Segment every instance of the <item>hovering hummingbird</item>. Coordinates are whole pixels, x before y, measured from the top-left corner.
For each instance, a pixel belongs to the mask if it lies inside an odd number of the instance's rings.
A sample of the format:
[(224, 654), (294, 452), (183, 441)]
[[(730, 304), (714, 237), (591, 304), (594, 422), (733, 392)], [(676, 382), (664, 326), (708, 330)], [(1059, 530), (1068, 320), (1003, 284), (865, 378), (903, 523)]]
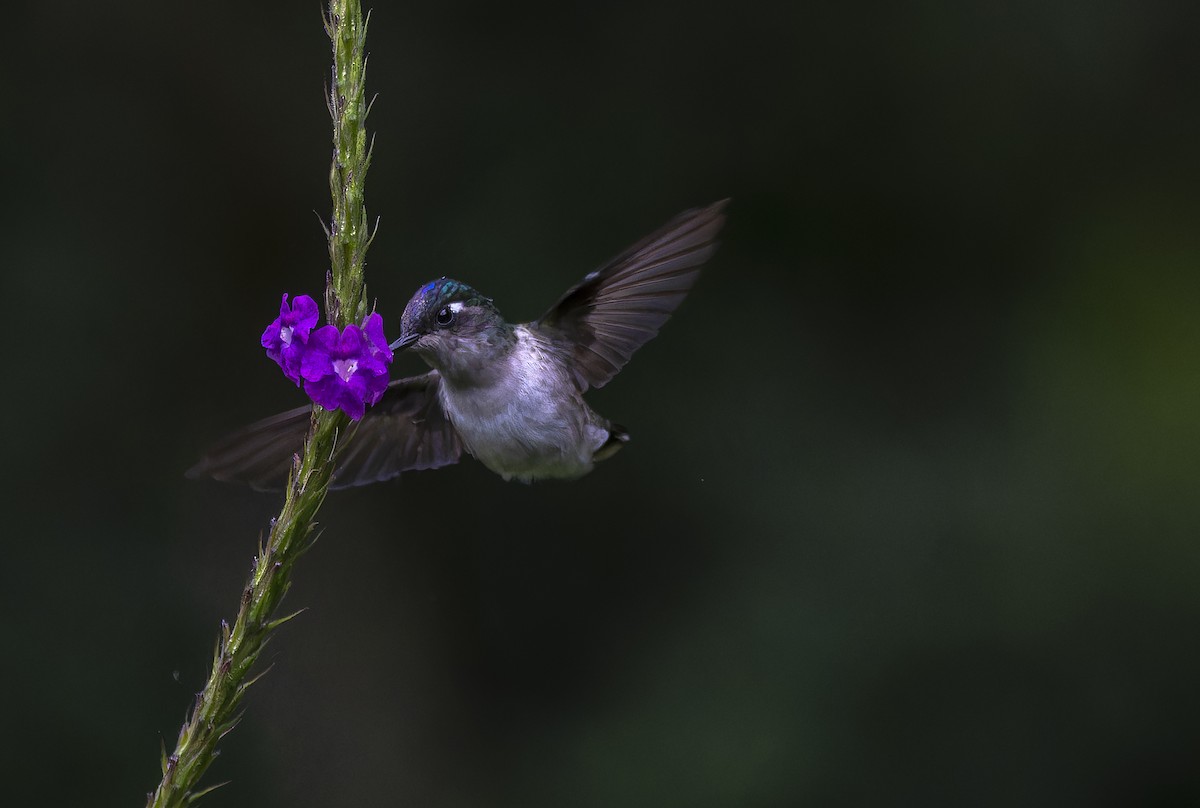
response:
[[(616, 375), (636, 350), (652, 338), (683, 299), (716, 247), (715, 237), (723, 224), (727, 200), (684, 212), (589, 275), (569, 290), (536, 321), (510, 325), (489, 298), (464, 283), (444, 277), (421, 286), (408, 303), (401, 318), (401, 336), (390, 346), (395, 350), (411, 349), (433, 369), (422, 375), (395, 380), (344, 441), (331, 487), (356, 486), (389, 479), (405, 471), (440, 467), (458, 462), (464, 450), (507, 481), (581, 477), (630, 439), (625, 429), (594, 412), (582, 397), (589, 388), (603, 386)], [(257, 422), (223, 439), (187, 474), (246, 483), (259, 490), (280, 489), (307, 430), (312, 406), (304, 406)]]

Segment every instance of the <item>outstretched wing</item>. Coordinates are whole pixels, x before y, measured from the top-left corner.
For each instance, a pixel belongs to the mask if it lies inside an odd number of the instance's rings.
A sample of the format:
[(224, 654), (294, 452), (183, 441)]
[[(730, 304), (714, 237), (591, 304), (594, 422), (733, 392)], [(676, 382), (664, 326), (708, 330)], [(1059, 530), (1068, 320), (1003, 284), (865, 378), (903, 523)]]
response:
[(716, 249), (716, 236), (725, 221), (723, 210), (729, 200), (722, 200), (707, 207), (686, 211), (585, 278), (562, 297), (536, 322), (539, 328), (557, 330), (573, 340), (576, 377), (582, 390), (605, 385), (625, 364), (637, 349), (654, 337), (693, 285), (701, 267)]
[(431, 469), (456, 463), (462, 455), (462, 444), (459, 436), (442, 407), (438, 397), (441, 381), (439, 373), (435, 370), (422, 375), (392, 382), (381, 401), (370, 408), (338, 456), (332, 488), (352, 487), (390, 479), (405, 471)]
[[(331, 488), (352, 487), (389, 479), (405, 471), (434, 468), (458, 462), (462, 451), (461, 440), (442, 409), (437, 396), (441, 378), (435, 370), (424, 375), (392, 381), (382, 398), (349, 433), (338, 456)], [(300, 451), (309, 426), (311, 407), (305, 406), (276, 415), (250, 425), (226, 437), (211, 449), (204, 458), (187, 472), (188, 477), (211, 477), (218, 480), (245, 483), (258, 490), (280, 490), (284, 485), (295, 454)]]

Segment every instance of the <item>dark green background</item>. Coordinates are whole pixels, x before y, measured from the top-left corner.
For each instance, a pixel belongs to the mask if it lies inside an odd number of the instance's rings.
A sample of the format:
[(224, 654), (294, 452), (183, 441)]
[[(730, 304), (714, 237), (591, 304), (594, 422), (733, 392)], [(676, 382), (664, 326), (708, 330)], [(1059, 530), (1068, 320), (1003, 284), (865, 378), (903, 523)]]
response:
[[(322, 512), (323, 538), (299, 566), (289, 606), (309, 610), (279, 633), (268, 654), (274, 663), (207, 780), (234, 782), (204, 802), (215, 806), (455, 806), (1166, 805), (1200, 801), (1197, 630), (1200, 626), (1200, 101), (1195, 18), (1187, 4), (1028, 2), (513, 4), (376, 4), (369, 45), (376, 155), (366, 190), (381, 229), (368, 261), (368, 288), (391, 327), (418, 284), (443, 273), (478, 286), (513, 319), (531, 319), (585, 272), (684, 208), (732, 196), (724, 245), (675, 319), (592, 404), (633, 432), (631, 446), (572, 484), (508, 485), (473, 462), (331, 497)], [(7, 336), (2, 474), (3, 804), (137, 806), (157, 781), (160, 736), (170, 744), (206, 672), (219, 621), (231, 615), (276, 497), (181, 477), (207, 443), (242, 423), (301, 402), (256, 344), (284, 292), (320, 294), (330, 135), (321, 92), (329, 58), (316, 3), (171, 4), (33, 4), (6, 18), (3, 235)]]

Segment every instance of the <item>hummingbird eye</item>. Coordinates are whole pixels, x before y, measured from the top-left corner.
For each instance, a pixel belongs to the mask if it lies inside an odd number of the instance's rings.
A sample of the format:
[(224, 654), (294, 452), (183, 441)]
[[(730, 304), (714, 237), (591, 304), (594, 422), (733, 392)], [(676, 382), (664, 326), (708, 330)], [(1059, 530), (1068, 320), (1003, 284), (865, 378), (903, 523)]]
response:
[(455, 313), (449, 306), (445, 306), (438, 311), (435, 318), (438, 325), (444, 327), (451, 325), (455, 318)]

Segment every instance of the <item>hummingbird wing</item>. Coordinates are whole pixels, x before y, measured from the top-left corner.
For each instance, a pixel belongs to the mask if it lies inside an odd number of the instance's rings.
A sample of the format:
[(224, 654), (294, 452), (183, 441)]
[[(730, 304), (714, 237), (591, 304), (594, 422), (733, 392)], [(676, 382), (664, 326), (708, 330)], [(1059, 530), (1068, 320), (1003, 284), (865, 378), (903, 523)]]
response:
[(627, 362), (634, 352), (653, 337), (690, 290), (703, 264), (716, 249), (716, 235), (725, 221), (723, 210), (729, 200), (722, 200), (709, 206), (684, 212), (589, 275), (563, 295), (535, 324), (540, 328), (559, 331), (573, 341), (574, 368), (581, 390), (605, 385)]
[(332, 488), (340, 488), (357, 486), (390, 479), (405, 471), (431, 469), (457, 463), (463, 451), (461, 439), (442, 407), (439, 397), (441, 377), (435, 369), (422, 375), (392, 382), (379, 402), (369, 409), (337, 458)]
[[(457, 462), (462, 454), (462, 441), (442, 409), (438, 396), (441, 376), (435, 370), (422, 375), (393, 381), (379, 402), (373, 406), (343, 442), (330, 488), (352, 487), (389, 479), (405, 471), (435, 468)], [(310, 425), (311, 405), (278, 414), (247, 426), (223, 439), (186, 473), (190, 477), (211, 477), (218, 480), (246, 483), (257, 490), (281, 490)]]

